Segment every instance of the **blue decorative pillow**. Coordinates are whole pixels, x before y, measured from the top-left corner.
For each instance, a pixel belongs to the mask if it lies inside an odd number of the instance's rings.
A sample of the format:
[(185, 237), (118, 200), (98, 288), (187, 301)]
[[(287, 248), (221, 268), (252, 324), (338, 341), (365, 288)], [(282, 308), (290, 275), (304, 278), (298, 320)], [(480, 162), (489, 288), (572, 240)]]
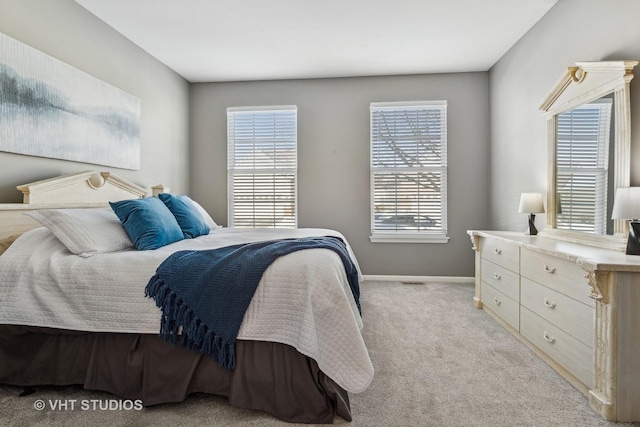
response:
[(157, 196), (169, 209), (176, 219), (182, 231), (185, 238), (194, 238), (203, 235), (209, 234), (210, 228), (201, 214), (188, 196), (176, 196), (166, 193), (162, 193)]
[(126, 231), (138, 250), (152, 250), (183, 239), (184, 237), (181, 229), (175, 218), (171, 212), (160, 199), (156, 197), (149, 197), (149, 198), (126, 200), (115, 202), (110, 202), (111, 207), (122, 223)]

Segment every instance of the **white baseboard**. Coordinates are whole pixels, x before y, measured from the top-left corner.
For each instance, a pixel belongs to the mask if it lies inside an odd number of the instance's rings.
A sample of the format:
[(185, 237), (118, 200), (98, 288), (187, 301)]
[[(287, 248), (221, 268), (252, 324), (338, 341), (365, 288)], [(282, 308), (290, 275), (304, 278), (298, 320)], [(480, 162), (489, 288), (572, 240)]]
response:
[(389, 281), (412, 282), (436, 282), (459, 283), (475, 283), (475, 277), (438, 276), (416, 276), (394, 275), (363, 275), (363, 280), (367, 281)]

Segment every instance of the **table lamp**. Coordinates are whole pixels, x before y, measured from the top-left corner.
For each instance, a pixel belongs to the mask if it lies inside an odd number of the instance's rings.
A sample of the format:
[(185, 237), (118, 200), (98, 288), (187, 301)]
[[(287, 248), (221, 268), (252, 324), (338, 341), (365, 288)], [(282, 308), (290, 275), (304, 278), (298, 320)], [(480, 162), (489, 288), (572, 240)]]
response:
[(629, 220), (629, 232), (626, 251), (627, 255), (640, 255), (640, 242), (637, 240), (640, 235), (640, 222), (637, 220), (640, 219), (640, 187), (629, 187), (625, 188), (618, 188), (615, 195), (614, 203), (611, 218), (618, 219)]
[(535, 213), (545, 213), (543, 201), (541, 193), (522, 193), (520, 201), (519, 210), (520, 213), (529, 213), (528, 228), (525, 232), (525, 234), (532, 235), (537, 235), (538, 232), (535, 226)]

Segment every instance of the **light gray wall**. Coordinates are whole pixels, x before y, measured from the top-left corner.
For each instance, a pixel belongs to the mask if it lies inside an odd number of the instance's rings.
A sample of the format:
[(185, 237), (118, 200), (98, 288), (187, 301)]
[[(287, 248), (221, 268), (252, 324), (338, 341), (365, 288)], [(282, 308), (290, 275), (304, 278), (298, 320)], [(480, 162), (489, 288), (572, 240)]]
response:
[(141, 169), (137, 171), (127, 170), (96, 165), (0, 152), (0, 202), (22, 202), (22, 194), (14, 188), (18, 185), (63, 174), (88, 170), (109, 171), (146, 187), (161, 183), (171, 187), (174, 192), (186, 192), (188, 188), (188, 107), (189, 83), (91, 14), (72, 0), (0, 0), (0, 32), (5, 34), (140, 98), (141, 106)]
[[(191, 86), (191, 194), (209, 210), (216, 221), (222, 224), (227, 222), (226, 133), (226, 108), (240, 106), (281, 105), (298, 105), (298, 221), (300, 227), (324, 227), (338, 230), (345, 235), (353, 247), (364, 274), (455, 276), (472, 276), (474, 272), (473, 255), (466, 229), (488, 227), (489, 150), (488, 73), (463, 73), (459, 74), (303, 80), (195, 84)], [(446, 244), (398, 244), (370, 242), (369, 116), (369, 106), (372, 101), (448, 100), (448, 219), (450, 242)]]
[[(546, 123), (537, 107), (567, 67), (581, 61), (640, 59), (640, 0), (560, 0), (490, 71), (491, 141), (491, 228), (506, 230), (524, 230), (526, 226), (526, 215), (517, 213), (520, 193), (530, 190), (546, 194), (547, 178), (547, 156)], [(632, 138), (631, 185), (640, 185), (640, 76), (640, 70), (636, 67), (635, 77), (631, 84)], [(535, 220), (540, 230), (546, 223), (546, 215), (539, 215)]]

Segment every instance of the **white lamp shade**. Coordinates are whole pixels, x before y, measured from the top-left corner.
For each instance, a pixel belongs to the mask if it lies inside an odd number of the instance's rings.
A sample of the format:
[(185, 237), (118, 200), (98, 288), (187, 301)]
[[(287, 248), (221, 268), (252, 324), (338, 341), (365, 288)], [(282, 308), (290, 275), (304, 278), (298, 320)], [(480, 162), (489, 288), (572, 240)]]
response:
[(612, 213), (612, 219), (640, 219), (640, 187), (629, 187), (625, 188), (617, 188)]
[(541, 193), (522, 193), (520, 201), (519, 210), (520, 213), (527, 213), (532, 214), (545, 212), (542, 195)]

